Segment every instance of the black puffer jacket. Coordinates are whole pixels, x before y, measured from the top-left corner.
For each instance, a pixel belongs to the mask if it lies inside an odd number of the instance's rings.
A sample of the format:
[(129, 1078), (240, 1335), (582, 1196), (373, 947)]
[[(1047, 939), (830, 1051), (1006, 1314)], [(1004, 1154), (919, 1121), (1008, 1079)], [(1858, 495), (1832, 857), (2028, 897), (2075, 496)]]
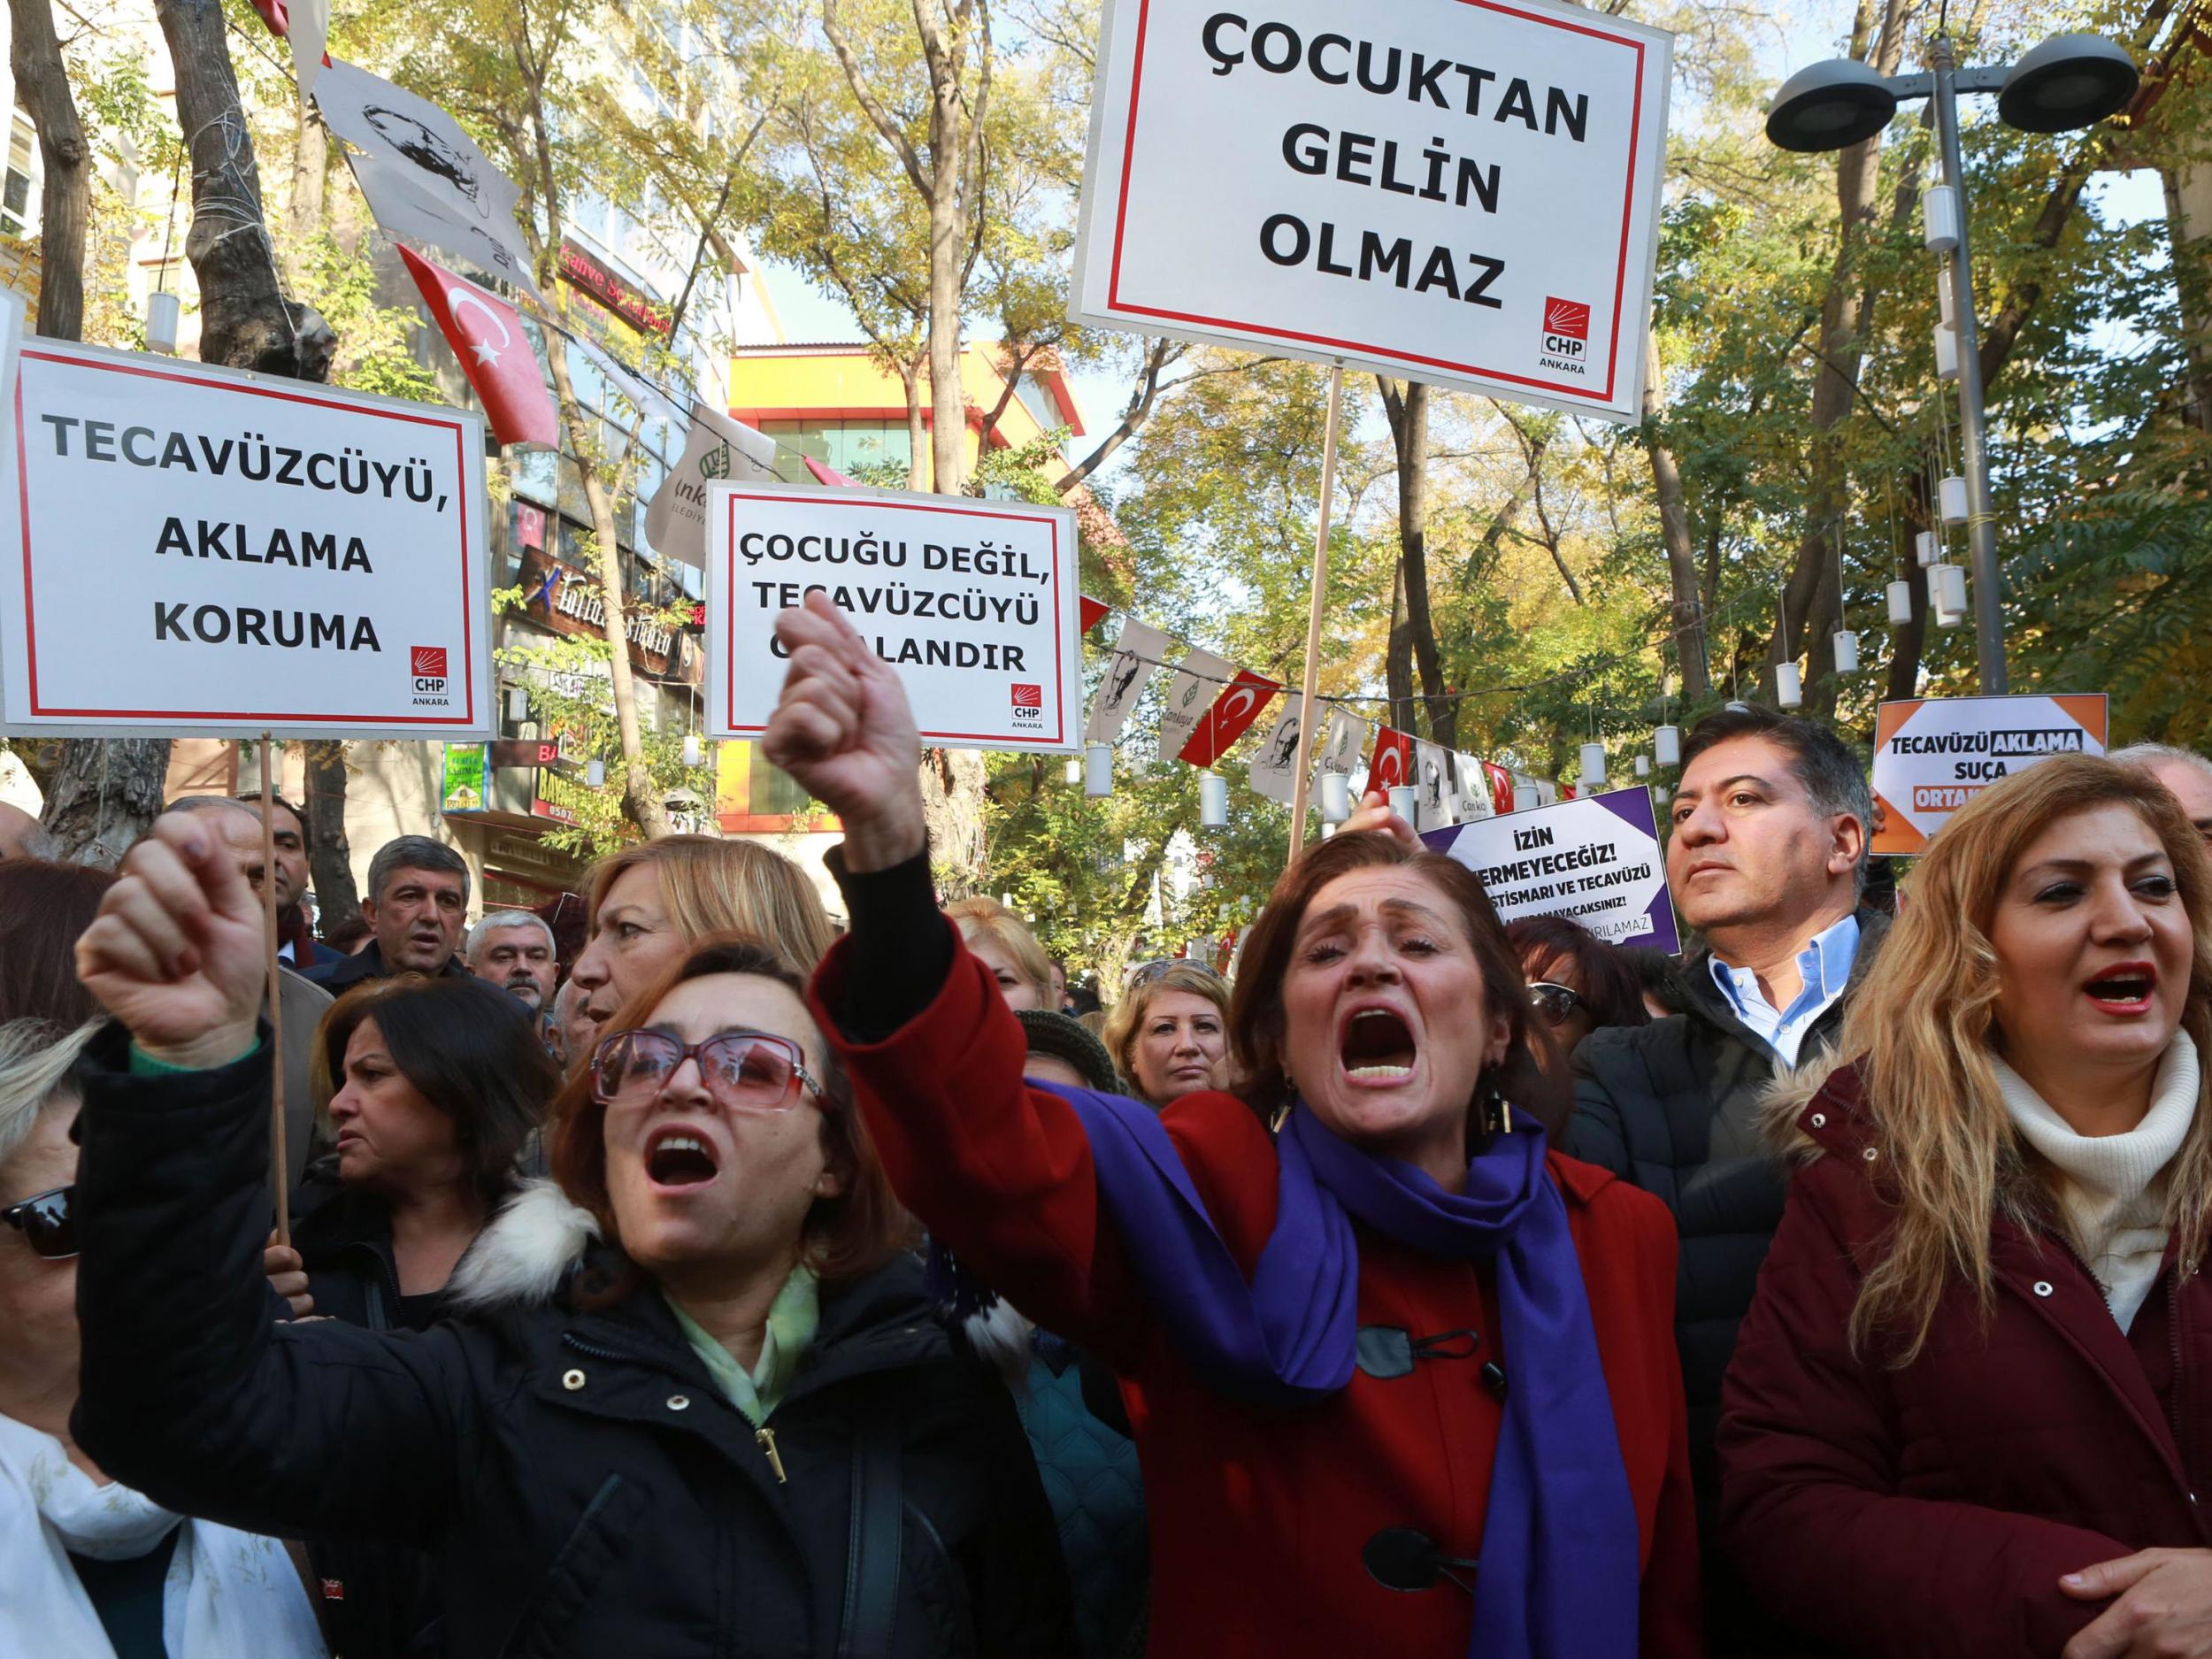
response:
[[(1717, 1659), (1763, 1652), (1763, 1632), (1753, 1636), (1758, 1617), (1729, 1578), (1720, 1552), (1710, 1545), (1717, 1514), (1718, 1475), (1714, 1440), (1719, 1417), (1721, 1383), (1786, 1201), (1786, 1175), (1763, 1137), (1760, 1109), (1780, 1069), (1772, 1050), (1737, 1018), (1712, 976), (1709, 953), (1700, 951), (1684, 965), (1691, 1011), (1639, 1026), (1594, 1030), (1574, 1052), (1575, 1102), (1560, 1148), (1663, 1199), (1674, 1214), (1680, 1237), (1675, 1326), (1686, 1398), (1693, 1473), (1708, 1572), (1706, 1615), (1709, 1651)], [(1863, 907), (1849, 985), (1856, 985), (1878, 949), (1888, 918)], [(1827, 1050), (1837, 1039), (1850, 992), (1815, 1021), (1800, 1048), (1801, 1063)], [(1730, 1636), (1739, 1608), (1754, 1622), (1740, 1640)]]
[(479, 1242), (480, 1309), (424, 1333), (378, 1334), (338, 1322), (276, 1325), (258, 1270), (267, 1211), (267, 1052), (203, 1073), (132, 1076), (119, 1031), (97, 1042), (82, 1080), (79, 1301), (83, 1357), (75, 1436), (106, 1471), (171, 1507), (269, 1533), (372, 1537), (427, 1549), (437, 1560), (444, 1652), (453, 1655), (1059, 1655), (1070, 1650), (1067, 1592), (1051, 1522), (1022, 1432), (1003, 1388), (928, 1313), (918, 1264), (907, 1258), (823, 1296), (820, 1330), (762, 1433), (725, 1402), (657, 1290), (648, 1286), (595, 1312), (576, 1309), (562, 1287), (588, 1240), (578, 1212), (542, 1187), (524, 1195)]

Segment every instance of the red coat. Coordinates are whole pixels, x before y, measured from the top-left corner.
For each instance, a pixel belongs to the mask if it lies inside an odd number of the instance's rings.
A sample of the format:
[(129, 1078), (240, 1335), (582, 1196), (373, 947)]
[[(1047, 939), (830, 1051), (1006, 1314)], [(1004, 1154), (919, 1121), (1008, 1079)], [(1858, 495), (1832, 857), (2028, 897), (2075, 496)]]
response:
[[(1471, 1637), (1471, 1600), (1448, 1582), (1417, 1594), (1386, 1590), (1364, 1570), (1363, 1545), (1384, 1527), (1417, 1527), (1456, 1557), (1479, 1555), (1501, 1409), (1479, 1373), (1485, 1359), (1514, 1367), (1500, 1346), (1489, 1268), (1422, 1256), (1354, 1223), (1360, 1256), (1357, 1320), (1425, 1336), (1472, 1327), (1481, 1338), (1471, 1358), (1417, 1360), (1412, 1375), (1385, 1381), (1357, 1371), (1347, 1389), (1317, 1408), (1266, 1410), (1237, 1403), (1201, 1386), (1151, 1317), (1114, 1226), (1102, 1213), (1085, 1133), (1066, 1102), (1022, 1083), (1025, 1039), (987, 971), (963, 948), (933, 1006), (881, 1044), (838, 1043), (896, 1191), (964, 1264), (1042, 1325), (1102, 1356), (1120, 1375), (1141, 1461), (1152, 1537), (1152, 1658), (1463, 1659)], [(1684, 1402), (1671, 1333), (1676, 1239), (1664, 1206), (1591, 1166), (1553, 1155), (1549, 1168), (1566, 1200), (1642, 1537), (1643, 1655), (1695, 1659), (1697, 1573)], [(1249, 1275), (1274, 1223), (1278, 1176), (1272, 1141), (1248, 1107), (1225, 1094), (1186, 1096), (1162, 1118), (1217, 1227)], [(847, 956), (841, 943), (816, 979), (817, 1018), (832, 1032)]]
[(2094, 1281), (2058, 1234), (2030, 1233), (2001, 1218), (1992, 1226), (1994, 1304), (1986, 1326), (1963, 1281), (1947, 1294), (1922, 1356), (1901, 1371), (1852, 1356), (1845, 1330), (1863, 1273), (1878, 1262), (1889, 1214), (1874, 1188), (1882, 1151), (1859, 1112), (1860, 1079), (1850, 1070), (1834, 1076), (1797, 1120), (1824, 1155), (1798, 1171), (1723, 1389), (1722, 1539), (1748, 1581), (1787, 1623), (1862, 1659), (1887, 1655), (1999, 1659), (2055, 1655), (2101, 1608), (2062, 1594), (2062, 1574), (2154, 1546), (2206, 1548), (2212, 1537), (2195, 1494), (2212, 1495), (2212, 1288), (2202, 1272), (2177, 1286), (2174, 1261), (2124, 1334)]

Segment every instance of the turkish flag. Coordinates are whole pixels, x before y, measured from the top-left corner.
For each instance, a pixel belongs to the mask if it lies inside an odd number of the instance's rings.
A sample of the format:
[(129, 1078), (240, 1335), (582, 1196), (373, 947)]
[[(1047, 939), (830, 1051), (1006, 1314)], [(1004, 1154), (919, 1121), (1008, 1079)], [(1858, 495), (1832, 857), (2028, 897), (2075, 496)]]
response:
[(402, 245), (398, 250), (480, 400), (495, 437), (502, 444), (532, 442), (558, 449), (557, 416), (537, 359), (516, 311), (496, 296), (425, 259)]
[(280, 38), (288, 38), (289, 28), (286, 0), (251, 0), (253, 10), (262, 18), (273, 35)]
[(1199, 767), (1210, 767), (1255, 721), (1260, 713), (1282, 688), (1281, 684), (1248, 671), (1240, 671), (1194, 728), (1178, 758)]
[(1110, 606), (1087, 595), (1079, 595), (1079, 634), (1087, 634), (1110, 611)]
[(1494, 763), (1485, 761), (1480, 764), (1489, 786), (1492, 802), (1496, 814), (1502, 816), (1515, 810), (1515, 787), (1513, 776), (1509, 770)]
[(817, 481), (826, 486), (835, 487), (857, 487), (856, 481), (810, 456), (802, 456), (805, 466)]
[(1390, 788), (1412, 783), (1413, 740), (1409, 734), (1385, 726), (1379, 733), (1363, 794), (1386, 793)]

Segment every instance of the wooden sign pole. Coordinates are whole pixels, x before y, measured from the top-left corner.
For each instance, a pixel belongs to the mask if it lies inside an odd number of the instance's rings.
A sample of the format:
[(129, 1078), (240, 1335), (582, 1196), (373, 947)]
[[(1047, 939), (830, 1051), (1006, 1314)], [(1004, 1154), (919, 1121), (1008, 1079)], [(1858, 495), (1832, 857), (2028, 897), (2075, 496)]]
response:
[(1314, 722), (1329, 555), (1329, 541), (1344, 370), (1340, 360), (1332, 365), (1324, 439), (1323, 461), (1309, 624), (1299, 715), (1301, 756), (1294, 787), (1288, 862), (1295, 861), (1304, 845), (1311, 772), (1304, 758), (1312, 752), (1317, 733)]
[(286, 1125), (284, 1027), (280, 1007), (279, 941), (271, 735), (265, 732), (259, 738), (262, 878), (267, 1012), (272, 1030), (273, 1077), (271, 1138), (278, 1241), (289, 1245), (288, 1166)]

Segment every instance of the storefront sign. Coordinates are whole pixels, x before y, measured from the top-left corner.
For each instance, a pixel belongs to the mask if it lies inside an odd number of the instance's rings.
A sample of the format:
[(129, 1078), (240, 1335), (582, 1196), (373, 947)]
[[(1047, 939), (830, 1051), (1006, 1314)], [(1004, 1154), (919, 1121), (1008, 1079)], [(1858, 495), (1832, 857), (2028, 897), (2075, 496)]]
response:
[[(603, 640), (605, 611), (599, 579), (534, 548), (524, 551), (520, 580), (525, 601), (524, 615), (561, 634)], [(626, 614), (626, 634), (635, 665), (656, 677), (667, 675), (678, 650), (678, 634), (648, 613), (634, 609)]]
[(1503, 923), (1523, 916), (1557, 915), (1578, 922), (1610, 945), (1649, 945), (1671, 954), (1681, 948), (1652, 803), (1647, 789), (1639, 787), (1560, 803), (1425, 833), (1423, 841), (1477, 872)]
[(671, 333), (672, 312), (594, 255), (572, 241), (564, 240), (560, 251), (560, 275), (626, 322), (635, 327), (664, 336)]

